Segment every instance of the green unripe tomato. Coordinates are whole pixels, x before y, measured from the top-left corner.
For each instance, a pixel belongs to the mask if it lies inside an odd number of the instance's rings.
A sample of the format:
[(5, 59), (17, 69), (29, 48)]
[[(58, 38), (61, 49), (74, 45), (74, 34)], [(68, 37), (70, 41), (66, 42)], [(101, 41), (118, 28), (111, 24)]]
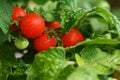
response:
[(16, 47), (17, 48), (21, 50), (24, 49), (28, 47), (29, 43), (28, 39), (24, 38), (20, 38), (22, 39), (16, 39), (14, 40), (14, 44)]

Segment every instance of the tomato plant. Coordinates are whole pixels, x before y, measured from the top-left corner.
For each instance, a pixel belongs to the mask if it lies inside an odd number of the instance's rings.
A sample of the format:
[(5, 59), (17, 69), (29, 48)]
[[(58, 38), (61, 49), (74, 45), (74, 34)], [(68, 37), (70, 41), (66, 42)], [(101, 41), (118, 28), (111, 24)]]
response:
[[(0, 80), (113, 80), (116, 78), (120, 78), (119, 74), (120, 72), (120, 22), (119, 18), (112, 13), (110, 9), (110, 4), (105, 0), (0, 0)], [(116, 76), (116, 72), (118, 72)]]

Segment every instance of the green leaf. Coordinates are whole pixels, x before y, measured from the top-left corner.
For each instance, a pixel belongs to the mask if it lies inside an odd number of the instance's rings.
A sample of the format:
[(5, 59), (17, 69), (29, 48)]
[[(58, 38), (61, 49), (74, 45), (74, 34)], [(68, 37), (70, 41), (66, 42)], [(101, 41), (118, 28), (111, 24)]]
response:
[(113, 65), (112, 60), (111, 62), (112, 57), (113, 56), (108, 53), (104, 52), (102, 53), (106, 54), (106, 56), (100, 59), (97, 63), (104, 66), (111, 68), (113, 68), (111, 66)]
[(72, 28), (78, 28), (79, 24), (82, 22), (86, 15), (87, 11), (87, 9), (86, 11), (83, 7), (82, 9), (83, 5), (81, 8), (81, 5), (79, 5), (83, 2), (84, 3), (88, 2), (84, 0), (85, 1), (77, 0), (61, 0), (60, 8), (61, 10), (60, 14), (61, 22), (61, 26), (64, 30), (66, 33)]
[(103, 74), (108, 75), (114, 72), (114, 69), (107, 66), (102, 65), (97, 63), (96, 63), (94, 64), (93, 64), (95, 71), (96, 69), (97, 74), (100, 74), (105, 75)]
[(82, 1), (84, 0), (60, 0), (61, 4), (61, 8), (64, 9), (71, 9), (69, 10), (73, 9), (71, 10), (82, 8), (87, 9), (91, 9), (92, 8), (91, 1), (86, 0)]
[(102, 19), (97, 17), (97, 18), (92, 17), (92, 18), (89, 19), (92, 29), (92, 30), (94, 33), (94, 35), (99, 35), (103, 33), (108, 30), (108, 24)]
[[(59, 13), (59, 10), (57, 9), (58, 1), (53, 1), (49, 0), (46, 2), (45, 0), (45, 3), (40, 5), (38, 5), (35, 7), (35, 11), (41, 14), (45, 21), (50, 21), (48, 22), (59, 20), (59, 15), (58, 17)], [(31, 6), (31, 5), (30, 4), (30, 6)]]
[(31, 65), (25, 72), (27, 76), (26, 80), (36, 80), (36, 78), (34, 78), (38, 75), (36, 75), (33, 67)]
[(88, 45), (99, 44), (103, 45), (104, 44), (112, 45), (110, 44), (120, 44), (120, 41), (113, 39), (99, 38), (95, 39), (86, 39), (85, 41), (75, 44), (77, 45), (71, 46), (66, 48), (65, 50), (69, 50), (77, 47), (83, 45)]
[(107, 75), (113, 73), (114, 70), (120, 70), (119, 68), (120, 66), (120, 62), (119, 64), (120, 60), (120, 55), (119, 57), (120, 53), (120, 50), (116, 50), (112, 53), (114, 54), (110, 54), (106, 52), (105, 52), (98, 48), (94, 45), (89, 45), (91, 46), (88, 46), (82, 49), (82, 51), (80, 53), (82, 59), (88, 64), (92, 64), (99, 75), (100, 74), (106, 74)]
[(27, 68), (31, 66), (30, 64), (25, 64), (21, 59), (17, 62), (16, 66), (13, 67), (12, 73), (8, 78), (8, 80), (25, 80), (26, 79), (26, 75), (25, 72)]
[[(36, 2), (34, 3), (41, 4), (45, 4), (46, 0), (33, 0)], [(49, 0), (47, 0), (47, 1), (48, 1)]]
[(61, 6), (62, 10), (63, 8), (66, 9), (76, 9), (77, 7), (77, 1), (79, 0), (60, 0), (61, 4), (60, 8)]
[(120, 35), (120, 22), (117, 17), (107, 10), (103, 8), (94, 8), (92, 12), (91, 10), (92, 14), (89, 15), (96, 15), (96, 14), (102, 17), (110, 26), (110, 28), (115, 27), (118, 34)]
[(120, 44), (120, 41), (113, 39), (106, 39), (102, 38), (99, 38), (95, 39), (86, 41), (85, 45), (86, 43), (86, 45), (91, 44)]
[(61, 71), (57, 79), (55, 80), (66, 80), (67, 78), (75, 69), (74, 67), (69, 65), (70, 66), (68, 66)]
[(94, 45), (89, 45), (91, 46), (88, 46), (84, 48), (80, 51), (81, 58), (85, 60), (85, 62), (88, 61), (86, 62), (94, 63), (98, 61), (102, 58), (105, 58), (107, 54), (106, 54), (103, 52), (98, 48)]
[[(113, 57), (109, 54), (103, 51), (99, 48), (94, 45), (89, 45), (91, 46), (88, 46), (82, 49), (82, 51), (80, 53), (82, 60), (83, 58), (85, 62), (90, 64), (94, 65), (95, 68), (98, 74), (111, 74), (115, 68), (112, 67), (115, 65), (114, 60), (116, 58), (111, 58)], [(98, 68), (99, 67), (101, 68)]]
[(120, 71), (120, 67), (119, 69), (120, 65), (120, 50), (114, 50), (112, 53), (111, 60), (110, 58), (111, 66), (111, 67), (119, 71)]
[(86, 12), (84, 9), (74, 10), (63, 9), (61, 12), (60, 16), (61, 18), (61, 27), (66, 31), (64, 32), (68, 32), (71, 28), (76, 27), (78, 27), (79, 24), (77, 23), (80, 23), (82, 18), (85, 16)]
[[(65, 57), (65, 52), (64, 48), (60, 47), (56, 47), (58, 48), (51, 48), (47, 51), (44, 51), (39, 53), (35, 55), (35, 59), (32, 65), (31, 69), (28, 69), (30, 70), (25, 73), (29, 76), (28, 77), (27, 80), (56, 80), (62, 69), (64, 69), (65, 63), (66, 62)], [(31, 71), (30, 73), (28, 72)]]
[(34, 2), (38, 4), (43, 5), (47, 2), (52, 1), (56, 1), (54, 0), (34, 0)]
[(92, 66), (88, 65), (85, 65), (77, 68), (76, 69), (72, 74), (68, 76), (67, 80), (98, 80), (97, 74)]
[[(54, 21), (58, 18), (56, 17), (57, 13), (56, 10), (55, 10), (57, 6), (57, 1), (53, 2), (54, 1), (49, 1), (42, 7), (44, 11), (43, 16), (46, 21)], [(58, 11), (58, 10), (57, 9), (57, 11)]]
[(17, 61), (16, 63), (16, 60), (14, 56), (14, 52), (12, 48), (10, 48), (12, 47), (5, 44), (0, 44), (0, 80), (7, 80), (8, 76), (12, 73), (12, 68), (15, 64), (16, 66)]
[[(90, 10), (80, 9), (66, 9), (68, 8), (64, 9), (61, 11), (61, 16), (60, 14), (61, 18), (61, 22), (62, 28), (66, 31), (64, 32), (68, 32), (70, 29), (74, 27), (78, 28), (80, 24), (83, 24), (81, 23), (87, 21), (88, 18), (96, 16), (96, 15), (101, 17), (104, 21), (105, 22), (107, 23), (102, 25), (109, 25), (109, 27), (108, 31), (116, 34), (120, 35), (120, 22), (117, 18), (117, 17), (112, 14), (112, 13), (107, 10), (103, 8), (94, 8)], [(96, 24), (99, 25), (99, 23)]]
[(109, 54), (104, 58), (98, 61), (99, 64), (103, 65), (116, 70), (120, 71), (119, 66), (120, 68), (120, 50), (115, 50), (110, 54), (112, 55)]
[(107, 80), (108, 78), (108, 76), (106, 75), (98, 75), (99, 79), (100, 80)]
[(4, 41), (8, 40), (8, 34), (4, 34), (2, 30), (0, 28), (0, 43), (4, 42)]
[[(107, 53), (105, 54), (107, 55), (104, 59), (104, 57), (98, 61), (97, 60), (97, 64), (99, 64), (108, 68), (111, 69), (120, 71), (119, 66), (120, 68), (120, 50), (114, 50), (111, 54)], [(104, 74), (105, 74), (105, 73), (104, 72)]]
[(83, 66), (85, 63), (83, 59), (77, 54), (75, 54), (75, 58), (78, 65), (79, 66)]
[(91, 46), (88, 46), (82, 49), (82, 51), (80, 53), (82, 59), (88, 64), (92, 64), (94, 67), (98, 75), (99, 74), (106, 74), (107, 75), (113, 73), (114, 69), (110, 66), (112, 65), (111, 61), (112, 63), (111, 59), (111, 55), (107, 54), (109, 53), (104, 52), (100, 49), (98, 48), (94, 45), (89, 45)]
[(24, 5), (29, 3), (26, 3), (30, 0), (13, 0), (11, 1), (14, 6), (16, 6), (16, 5), (21, 7), (25, 7), (27, 5)]
[(4, 34), (8, 33), (9, 29), (9, 25), (11, 20), (12, 8), (12, 3), (11, 2), (13, 1), (9, 0), (0, 0), (0, 6), (1, 4), (0, 9), (0, 26), (1, 30), (5, 33)]

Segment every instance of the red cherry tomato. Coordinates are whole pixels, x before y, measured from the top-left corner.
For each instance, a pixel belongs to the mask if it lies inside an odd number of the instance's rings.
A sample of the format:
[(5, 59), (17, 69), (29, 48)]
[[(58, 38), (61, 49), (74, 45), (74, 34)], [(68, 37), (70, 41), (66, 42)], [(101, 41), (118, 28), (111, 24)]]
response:
[(30, 13), (32, 14), (29, 14), (23, 17), (20, 22), (20, 29), (22, 34), (27, 38), (34, 39), (40, 37), (43, 32), (45, 27), (45, 23), (42, 17), (39, 15), (35, 13)]
[(48, 34), (44, 33), (43, 33), (40, 38), (34, 40), (34, 47), (37, 51), (41, 51), (46, 50), (51, 47), (55, 47), (56, 45), (56, 36), (54, 36), (54, 35), (50, 38)]
[(71, 29), (68, 33), (63, 35), (62, 38), (62, 42), (64, 47), (67, 47), (72, 46), (84, 40), (83, 36), (80, 31), (79, 31), (75, 29)]
[(53, 29), (58, 29), (60, 26), (60, 22), (56, 21), (54, 22), (45, 22), (46, 26)]
[(114, 72), (113, 77), (116, 79), (118, 79), (118, 72)]
[(20, 20), (21, 18), (19, 17), (22, 17), (26, 15), (26, 13), (24, 9), (17, 6), (14, 6), (13, 9), (12, 18), (13, 22), (15, 20)]

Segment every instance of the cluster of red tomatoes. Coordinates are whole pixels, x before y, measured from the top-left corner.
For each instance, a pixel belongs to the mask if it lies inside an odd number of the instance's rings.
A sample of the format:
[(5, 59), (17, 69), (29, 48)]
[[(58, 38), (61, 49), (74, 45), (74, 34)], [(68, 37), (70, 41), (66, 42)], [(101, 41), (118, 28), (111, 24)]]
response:
[[(75, 29), (71, 29), (68, 33), (62, 33), (62, 36), (55, 36), (57, 35), (52, 34), (51, 36), (45, 31), (47, 27), (48, 28), (54, 30), (54, 31), (60, 28), (60, 26), (61, 26), (59, 21), (50, 22), (46, 22), (41, 15), (40, 15), (36, 13), (31, 13), (27, 14), (25, 10), (23, 8), (16, 6), (13, 7), (12, 19), (13, 23), (14, 21), (18, 21), (19, 22), (17, 28), (15, 24), (12, 24), (11, 29), (12, 30), (18, 30), (19, 28), (20, 33), (23, 36), (27, 39), (32, 39), (33, 41), (34, 48), (38, 51), (41, 51), (46, 50), (51, 47), (55, 47), (58, 46), (57, 40), (58, 38), (59, 37), (61, 42), (60, 42), (62, 46), (67, 47), (72, 46), (84, 40), (83, 36), (80, 31)], [(17, 45), (17, 41), (15, 44)], [(27, 47), (27, 46), (23, 48), (23, 49)], [(26, 42), (22, 43), (25, 45), (24, 43)]]

